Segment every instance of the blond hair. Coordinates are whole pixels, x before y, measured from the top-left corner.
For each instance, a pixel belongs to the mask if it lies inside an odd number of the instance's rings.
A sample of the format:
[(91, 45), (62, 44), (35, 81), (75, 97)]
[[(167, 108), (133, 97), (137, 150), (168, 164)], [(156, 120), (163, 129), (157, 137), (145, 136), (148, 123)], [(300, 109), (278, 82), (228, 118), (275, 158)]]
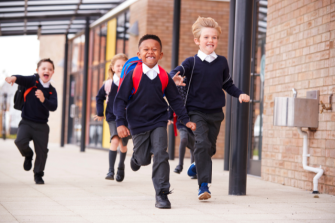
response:
[(129, 60), (128, 59), (128, 58), (125, 54), (119, 53), (121, 54), (116, 54), (111, 60), (111, 61), (108, 72), (108, 79), (112, 79), (115, 72), (113, 71), (112, 67), (115, 65), (116, 61), (121, 59), (125, 61)]
[(192, 26), (192, 33), (193, 31), (194, 38), (199, 39), (201, 35), (201, 32), (202, 28), (212, 28), (216, 29), (218, 34), (218, 39), (221, 33), (221, 28), (218, 24), (214, 19), (209, 17), (207, 18), (201, 17), (199, 16), (195, 23)]

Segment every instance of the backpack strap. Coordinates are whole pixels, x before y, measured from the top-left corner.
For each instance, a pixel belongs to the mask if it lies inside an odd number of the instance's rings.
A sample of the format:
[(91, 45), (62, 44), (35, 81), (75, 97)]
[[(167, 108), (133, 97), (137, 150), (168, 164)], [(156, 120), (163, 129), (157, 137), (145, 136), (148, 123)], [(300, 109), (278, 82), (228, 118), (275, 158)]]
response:
[(33, 88), (37, 88), (38, 87), (34, 86), (29, 88), (24, 92), (24, 102), (26, 102), (26, 97), (30, 92)]
[(163, 95), (168, 84), (169, 80), (167, 72), (161, 67), (159, 65), (159, 69), (160, 73), (158, 75), (160, 79), (162, 85), (162, 89)]
[(135, 68), (132, 76), (133, 84), (133, 89), (131, 93), (132, 95), (136, 94), (137, 91), (142, 77), (143, 72), (142, 67), (142, 63), (140, 62), (139, 61)]

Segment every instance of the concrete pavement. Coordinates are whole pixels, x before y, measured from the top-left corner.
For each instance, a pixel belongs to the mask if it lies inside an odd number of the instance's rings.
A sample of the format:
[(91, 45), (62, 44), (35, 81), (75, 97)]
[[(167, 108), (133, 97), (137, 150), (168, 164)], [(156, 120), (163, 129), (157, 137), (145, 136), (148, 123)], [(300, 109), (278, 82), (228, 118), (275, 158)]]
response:
[[(130, 155), (126, 160), (126, 174), (124, 182), (108, 181), (104, 179), (108, 169), (108, 153), (103, 151), (87, 149), (85, 153), (80, 153), (77, 146), (68, 146), (61, 148), (57, 145), (51, 145), (44, 178), (46, 185), (34, 185), (32, 170), (28, 172), (23, 170), (23, 159), (12, 140), (0, 141), (0, 222), (159, 222), (280, 222), (313, 222), (317, 223), (330, 222), (335, 222), (335, 196), (321, 194), (317, 199), (308, 191), (264, 181), (256, 177), (248, 176), (247, 196), (228, 196), (228, 172), (223, 172), (223, 160), (213, 160), (213, 183), (210, 189), (212, 193), (212, 200), (202, 202), (197, 199), (197, 182), (188, 177), (185, 170), (179, 175), (174, 173), (173, 170), (177, 164), (177, 159), (170, 162), (171, 169), (170, 180), (173, 193), (169, 198), (172, 204), (172, 210), (161, 210), (154, 207), (155, 200), (153, 186), (151, 180), (151, 166), (142, 167), (138, 172), (132, 172), (129, 165)], [(190, 160), (186, 158), (185, 163), (189, 164)]]

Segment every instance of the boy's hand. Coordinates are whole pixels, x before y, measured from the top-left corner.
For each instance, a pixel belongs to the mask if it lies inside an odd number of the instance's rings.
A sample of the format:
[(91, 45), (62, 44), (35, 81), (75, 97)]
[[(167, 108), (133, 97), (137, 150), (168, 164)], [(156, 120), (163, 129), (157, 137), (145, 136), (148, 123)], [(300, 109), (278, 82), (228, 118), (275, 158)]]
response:
[(245, 102), (249, 102), (250, 100), (250, 99), (249, 95), (245, 94), (241, 94), (239, 97), (239, 101), (240, 103)]
[(193, 132), (194, 131), (196, 130), (196, 123), (191, 122), (187, 122), (189, 123), (186, 123), (186, 127), (190, 128)]
[(102, 121), (104, 118), (104, 116), (100, 116), (96, 115), (93, 117), (94, 121), (99, 120), (97, 121)]
[(38, 89), (37, 91), (36, 89), (35, 95), (42, 103), (46, 100), (45, 99), (44, 95), (42, 91)]
[(117, 131), (120, 138), (124, 138), (130, 135), (130, 132), (128, 128), (123, 125), (118, 127), (117, 126)]
[(12, 77), (6, 77), (5, 80), (9, 85), (10, 83), (12, 87), (15, 82), (16, 82), (17, 78), (14, 76), (10, 76)]
[(169, 120), (168, 121), (168, 125), (173, 124), (173, 121)]
[(177, 72), (172, 79), (173, 79), (173, 80), (177, 86), (185, 86), (187, 85), (183, 82), (184, 80), (184, 78), (178, 74), (181, 72)]

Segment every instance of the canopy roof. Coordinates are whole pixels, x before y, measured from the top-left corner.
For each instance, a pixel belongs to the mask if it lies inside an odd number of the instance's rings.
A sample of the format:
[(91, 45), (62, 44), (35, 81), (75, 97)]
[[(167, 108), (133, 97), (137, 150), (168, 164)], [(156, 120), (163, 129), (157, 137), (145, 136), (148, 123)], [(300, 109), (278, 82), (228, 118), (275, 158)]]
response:
[(74, 34), (85, 28), (85, 18), (89, 17), (91, 22), (99, 18), (106, 13), (126, 0), (0, 0), (0, 36), (17, 35), (34, 35), (39, 34), (43, 35), (54, 34)]

